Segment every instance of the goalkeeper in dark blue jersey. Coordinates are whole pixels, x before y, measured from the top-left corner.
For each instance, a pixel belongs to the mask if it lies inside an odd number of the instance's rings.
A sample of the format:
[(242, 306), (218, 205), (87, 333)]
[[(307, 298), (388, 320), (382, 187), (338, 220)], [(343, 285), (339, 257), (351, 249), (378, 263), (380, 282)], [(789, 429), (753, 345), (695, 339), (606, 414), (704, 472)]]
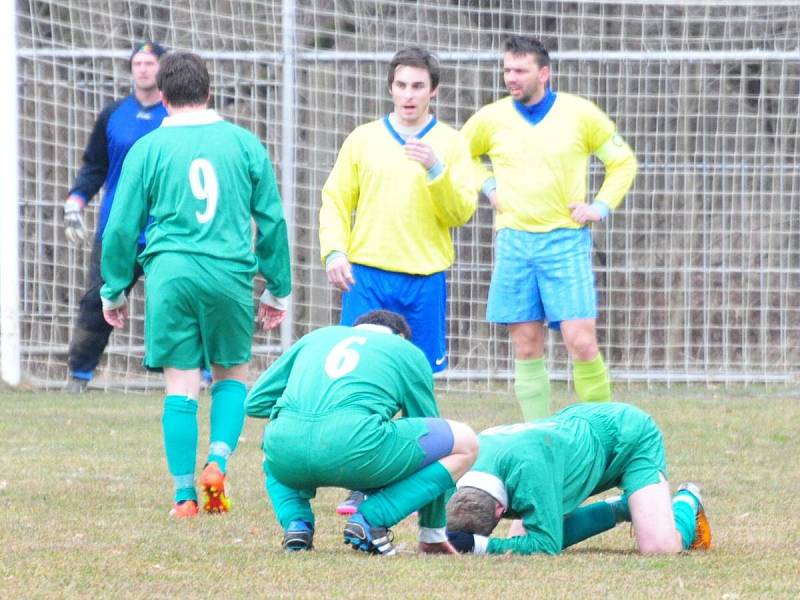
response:
[[(104, 190), (91, 256), (86, 290), (80, 301), (78, 317), (71, 338), (68, 361), (70, 378), (63, 391), (70, 393), (83, 393), (91, 379), (109, 338), (112, 328), (103, 318), (99, 291), (103, 284), (100, 269), (102, 238), (114, 200), (123, 162), (129, 150), (136, 141), (158, 127), (166, 114), (156, 83), (160, 58), (166, 49), (154, 42), (144, 42), (133, 49), (130, 65), (134, 88), (131, 94), (106, 106), (98, 116), (83, 156), (83, 164), (64, 204), (65, 235), (71, 243), (76, 244), (85, 240), (87, 235), (83, 215), (84, 208), (103, 186)], [(130, 290), (143, 273), (137, 265), (136, 275), (126, 293)], [(144, 236), (139, 237), (140, 250), (144, 245)]]

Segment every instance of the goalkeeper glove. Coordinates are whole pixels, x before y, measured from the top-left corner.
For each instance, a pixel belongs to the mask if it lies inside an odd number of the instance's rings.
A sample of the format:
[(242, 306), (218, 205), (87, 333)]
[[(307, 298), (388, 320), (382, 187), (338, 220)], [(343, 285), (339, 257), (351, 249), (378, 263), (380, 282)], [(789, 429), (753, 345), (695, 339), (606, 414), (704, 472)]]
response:
[(86, 236), (86, 230), (82, 214), (83, 207), (80, 202), (71, 197), (64, 203), (64, 218), (65, 234), (70, 243), (76, 244), (84, 240)]
[(460, 531), (451, 531), (447, 530), (447, 536), (449, 541), (454, 548), (460, 553), (486, 554), (488, 543), (489, 538), (487, 537)]

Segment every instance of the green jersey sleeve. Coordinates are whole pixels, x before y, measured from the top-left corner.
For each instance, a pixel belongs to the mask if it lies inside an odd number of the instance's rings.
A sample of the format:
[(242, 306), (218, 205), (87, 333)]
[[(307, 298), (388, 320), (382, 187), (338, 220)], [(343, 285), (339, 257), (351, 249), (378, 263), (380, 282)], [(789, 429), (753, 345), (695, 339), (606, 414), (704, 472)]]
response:
[(249, 392), (245, 402), (245, 411), (248, 416), (256, 418), (270, 418), (273, 408), (285, 391), (296, 359), (304, 344), (304, 338), (301, 339), (285, 352), (260, 376)]
[(511, 505), (510, 510), (521, 517), (527, 535), (508, 538), (490, 538), (487, 550), (489, 554), (503, 554), (508, 552), (524, 555), (536, 553), (556, 554), (561, 551), (563, 540), (563, 511), (560, 487), (556, 482), (560, 481), (557, 474), (551, 478), (552, 473), (538, 473), (533, 469), (517, 465), (505, 478)]
[(287, 227), (284, 219), (282, 206), (273, 169), (267, 153), (260, 143), (255, 143), (251, 168), (251, 177), (253, 181), (253, 193), (251, 201), (251, 211), (257, 227), (255, 250), (259, 271), (265, 279), (267, 288), (276, 298), (287, 297), (291, 291), (291, 274)]
[(148, 209), (148, 199), (143, 174), (146, 152), (146, 140), (140, 140), (130, 150), (124, 162), (114, 201), (103, 237), (101, 261), (101, 271), (104, 283), (99, 294), (110, 301), (118, 298), (132, 282), (138, 248), (137, 240), (147, 221)]

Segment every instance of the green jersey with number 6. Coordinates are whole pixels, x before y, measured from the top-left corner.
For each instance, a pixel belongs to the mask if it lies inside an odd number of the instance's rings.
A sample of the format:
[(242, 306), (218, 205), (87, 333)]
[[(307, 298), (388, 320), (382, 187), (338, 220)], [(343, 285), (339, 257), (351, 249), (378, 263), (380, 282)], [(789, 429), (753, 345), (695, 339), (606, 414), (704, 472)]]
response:
[[(355, 327), (339, 326), (326, 327), (305, 335), (277, 360), (258, 380), (248, 395), (245, 412), (251, 417), (270, 418), (263, 440), (268, 490), (279, 520), (285, 527), (297, 506), (306, 506), (306, 519), (312, 519), (307, 499), (314, 496), (317, 487), (332, 486), (363, 490), (377, 490), (409, 478), (420, 470), (426, 455), (418, 440), (429, 432), (428, 420), (439, 416), (433, 390), (432, 370), (423, 352), (410, 342), (381, 326), (364, 324)], [(445, 528), (444, 494), (419, 509), (418, 525), (422, 528)], [(392, 419), (399, 410), (405, 418)]]
[[(223, 262), (226, 269), (251, 280), (257, 271), (264, 275), (269, 291), (277, 298), (287, 297), (292, 289), (286, 226), (273, 170), (266, 150), (252, 133), (225, 121), (211, 109), (166, 117), (159, 128), (141, 139), (132, 147), (125, 160), (114, 203), (103, 239), (102, 272), (105, 283), (101, 291), (103, 297), (114, 301), (131, 284), (137, 251), (136, 236), (146, 226), (146, 247), (139, 259), (144, 266), (157, 255), (165, 253), (189, 253), (202, 265), (205, 261), (217, 268)], [(252, 244), (251, 216), (257, 227), (254, 249)]]
[(337, 411), (360, 411), (390, 419), (400, 410), (407, 417), (439, 417), (433, 389), (432, 371), (422, 351), (400, 336), (386, 334), (387, 328), (362, 325), (355, 327), (332, 326), (319, 329), (304, 336), (277, 360), (257, 381), (248, 395), (246, 409), (248, 416), (274, 419), (284, 409), (305, 415), (327, 415)]

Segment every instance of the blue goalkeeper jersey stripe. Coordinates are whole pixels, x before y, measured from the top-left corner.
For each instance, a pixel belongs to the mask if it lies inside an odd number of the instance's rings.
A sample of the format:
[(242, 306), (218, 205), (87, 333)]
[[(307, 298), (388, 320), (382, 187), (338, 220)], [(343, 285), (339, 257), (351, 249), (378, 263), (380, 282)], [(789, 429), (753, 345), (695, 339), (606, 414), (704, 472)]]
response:
[[(166, 109), (160, 102), (150, 106), (143, 106), (133, 94), (107, 106), (98, 117), (83, 156), (83, 165), (70, 192), (82, 196), (88, 203), (102, 186), (105, 191), (100, 207), (96, 238), (102, 239), (114, 199), (124, 160), (128, 152), (135, 142), (160, 126), (161, 122), (167, 115)], [(145, 243), (142, 235), (138, 243)]]

